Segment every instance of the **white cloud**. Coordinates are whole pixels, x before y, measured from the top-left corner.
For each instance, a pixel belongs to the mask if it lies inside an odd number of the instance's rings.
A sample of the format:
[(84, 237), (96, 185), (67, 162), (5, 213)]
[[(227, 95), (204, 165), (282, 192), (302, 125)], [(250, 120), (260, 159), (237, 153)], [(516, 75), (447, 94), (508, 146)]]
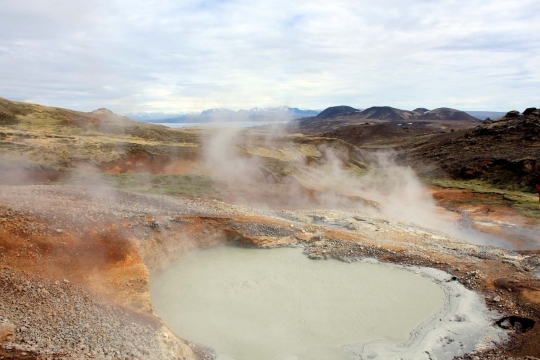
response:
[(43, 0), (32, 4), (3, 0), (0, 24), (0, 96), (86, 110), (106, 106), (117, 112), (142, 111), (194, 111), (212, 107), (242, 108), (286, 104), (309, 108), (346, 104), (355, 106), (388, 105), (405, 108), (451, 106), (464, 109), (510, 110), (540, 105), (540, 3), (536, 0), (474, 0), (466, 2), (454, 0), (380, 0), (375, 3), (366, 0), (316, 1), (292, 1), (279, 0), (254, 2), (245, 0), (211, 1), (79, 1)]

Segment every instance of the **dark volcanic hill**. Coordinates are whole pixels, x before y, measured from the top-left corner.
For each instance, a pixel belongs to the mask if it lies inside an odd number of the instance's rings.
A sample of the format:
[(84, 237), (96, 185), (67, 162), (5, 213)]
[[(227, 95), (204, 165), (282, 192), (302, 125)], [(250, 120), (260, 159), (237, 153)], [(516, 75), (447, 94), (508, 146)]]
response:
[(448, 108), (439, 108), (429, 111), (422, 113), (424, 114), (414, 116), (414, 118), (424, 120), (457, 120), (474, 121), (478, 121), (477, 118), (470, 115), (465, 112), (459, 110)]
[(356, 113), (358, 113), (358, 110), (352, 107), (348, 106), (333, 106), (335, 107), (331, 107), (327, 108), (317, 115), (316, 118), (321, 119), (326, 119), (342, 115), (350, 115)]
[(478, 119), (462, 111), (449, 108), (438, 108), (433, 110), (429, 110), (425, 108), (418, 108), (412, 111), (404, 110), (385, 106), (379, 107), (377, 106), (366, 109), (358, 114), (358, 118), (370, 120), (383, 120), (393, 122), (398, 122), (408, 120), (453, 120), (474, 121), (478, 121)]
[(495, 121), (488, 121), (467, 131), (460, 132), (458, 137), (442, 137), (425, 142), (406, 151), (407, 162), (419, 169), (422, 164), (434, 164), (435, 168), (454, 178), (465, 179), (477, 178), (497, 184), (512, 184), (519, 187), (529, 187), (540, 182), (540, 110), (535, 109), (527, 115), (521, 115), (517, 112), (510, 112), (504, 117)]
[(384, 120), (393, 122), (407, 120), (414, 116), (412, 112), (386, 106), (380, 107), (377, 106), (366, 109), (358, 114), (359, 118), (363, 119), (372, 120)]
[(429, 111), (429, 109), (425, 108), (417, 108), (413, 110), (413, 113), (424, 114), (424, 113)]
[[(369, 122), (382, 122), (391, 123), (395, 125), (411, 128), (410, 123), (414, 123), (413, 128), (425, 127), (427, 122), (442, 122), (435, 126), (434, 125), (432, 130), (441, 130), (446, 127), (451, 128), (459, 128), (475, 126), (479, 123), (478, 119), (462, 111), (448, 108), (438, 108), (431, 111), (425, 108), (418, 108), (413, 111), (399, 109), (387, 106), (376, 106), (360, 111), (348, 106), (337, 106), (328, 108), (315, 117), (308, 117), (302, 118), (288, 124), (287, 128), (291, 131), (300, 132), (307, 134), (321, 134), (339, 130), (344, 127), (349, 127), (352, 125), (359, 125)], [(441, 123), (443, 122), (455, 122), (451, 125)], [(338, 133), (343, 134), (343, 130)]]

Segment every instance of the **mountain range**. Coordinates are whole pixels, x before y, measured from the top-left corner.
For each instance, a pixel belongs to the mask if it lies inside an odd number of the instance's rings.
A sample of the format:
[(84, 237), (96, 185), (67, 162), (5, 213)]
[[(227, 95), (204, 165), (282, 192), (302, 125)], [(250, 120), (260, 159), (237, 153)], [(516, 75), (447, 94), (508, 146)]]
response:
[(282, 106), (278, 107), (243, 109), (237, 111), (221, 108), (209, 109), (205, 110), (200, 113), (184, 113), (180, 112), (174, 113), (164, 113), (160, 112), (152, 113), (129, 113), (124, 115), (130, 118), (138, 121), (160, 123), (198, 123), (213, 122), (217, 121), (222, 122), (249, 122), (288, 121), (298, 118), (314, 116), (320, 113), (320, 110), (301, 109), (294, 107)]
[(452, 120), (472, 120), (476, 119), (483, 120), (487, 118), (495, 119), (504, 116), (505, 112), (483, 111), (463, 111), (447, 108), (438, 108), (431, 111), (425, 108), (417, 108), (411, 111), (399, 109), (387, 106), (375, 106), (364, 110), (348, 106), (342, 105), (327, 108), (323, 110), (303, 109), (288, 106), (276, 107), (244, 109), (236, 111), (223, 108), (208, 109), (199, 113), (193, 112), (149, 112), (129, 113), (123, 114), (136, 121), (160, 123), (201, 123), (219, 121), (249, 122), (288, 121), (300, 118), (308, 118), (315, 117), (319, 119), (326, 119), (341, 116), (353, 116), (364, 119), (395, 121), (399, 121), (411, 119), (420, 120), (435, 120), (439, 119)]
[(333, 118), (343, 118), (364, 120), (383, 120), (393, 122), (398, 122), (410, 120), (458, 120), (477, 121), (478, 119), (463, 111), (449, 108), (439, 108), (431, 110), (424, 108), (418, 108), (412, 111), (399, 109), (387, 106), (373, 106), (362, 111), (348, 106), (334, 106), (326, 109), (322, 112), (312, 119), (305, 119), (309, 121), (319, 120)]

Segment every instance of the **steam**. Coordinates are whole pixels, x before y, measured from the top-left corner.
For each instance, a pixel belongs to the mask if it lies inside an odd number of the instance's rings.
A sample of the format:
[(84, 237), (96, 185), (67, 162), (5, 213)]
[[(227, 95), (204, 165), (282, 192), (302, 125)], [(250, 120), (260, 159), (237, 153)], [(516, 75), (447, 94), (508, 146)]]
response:
[(260, 170), (261, 166), (260, 162), (255, 158), (245, 156), (241, 154), (238, 147), (241, 137), (241, 133), (238, 129), (227, 127), (221, 127), (218, 129), (208, 129), (206, 136), (203, 140), (203, 144), (205, 151), (206, 166), (208, 170), (216, 180), (231, 182), (241, 182), (239, 183), (253, 182), (261, 176)]
[[(453, 237), (470, 242), (508, 247), (501, 239), (466, 228), (456, 220), (441, 216), (442, 209), (437, 204), (426, 187), (410, 167), (395, 163), (396, 154), (392, 152), (379, 152), (365, 155), (363, 160), (369, 164), (367, 172), (361, 174), (354, 168), (351, 153), (345, 148), (335, 147), (324, 144), (319, 145), (317, 149), (321, 155), (321, 161), (314, 163), (308, 162), (306, 156), (296, 149), (292, 141), (283, 143), (284, 133), (277, 139), (276, 134), (253, 132), (232, 128), (222, 128), (206, 132), (204, 137), (205, 153), (204, 159), (209, 172), (214, 179), (241, 187), (244, 194), (272, 188), (268, 183), (276, 182), (285, 201), (282, 205), (289, 205), (328, 208), (352, 208), (374, 215), (416, 224), (422, 227), (442, 232)], [(243, 149), (250, 145), (250, 138), (256, 138), (256, 145), (271, 152), (288, 152), (288, 164), (280, 163), (295, 170), (291, 173), (278, 179), (265, 177), (264, 170), (275, 159), (269, 159), (262, 156), (249, 156)], [(249, 203), (263, 208), (271, 206), (263, 196)], [(374, 201), (378, 206), (370, 206)]]
[[(352, 188), (358, 189), (355, 191), (358, 196), (369, 198), (381, 204), (381, 209), (384, 215), (400, 220), (407, 221), (430, 227), (437, 226), (440, 219), (436, 214), (436, 204), (425, 187), (410, 167), (398, 165), (394, 159), (394, 153), (390, 152), (380, 152), (373, 155), (370, 161), (371, 165), (370, 169), (366, 175), (360, 178), (352, 179)], [(338, 168), (337, 174), (341, 175)]]

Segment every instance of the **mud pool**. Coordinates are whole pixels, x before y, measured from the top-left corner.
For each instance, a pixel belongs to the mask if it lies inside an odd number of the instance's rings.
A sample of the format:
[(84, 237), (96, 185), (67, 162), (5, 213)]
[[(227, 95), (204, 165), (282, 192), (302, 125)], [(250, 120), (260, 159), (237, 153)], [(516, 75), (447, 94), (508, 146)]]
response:
[(347, 345), (379, 341), (396, 344), (408, 341), (412, 331), (440, 310), (445, 302), (445, 293), (434, 281), (410, 271), (380, 264), (360, 263), (349, 264), (335, 260), (317, 261), (308, 259), (300, 249), (287, 248), (267, 250), (230, 247), (217, 247), (192, 253), (153, 280), (151, 291), (153, 303), (158, 314), (179, 336), (214, 348), (220, 355), (220, 359), (250, 360), (299, 359), (350, 359), (342, 347)]

